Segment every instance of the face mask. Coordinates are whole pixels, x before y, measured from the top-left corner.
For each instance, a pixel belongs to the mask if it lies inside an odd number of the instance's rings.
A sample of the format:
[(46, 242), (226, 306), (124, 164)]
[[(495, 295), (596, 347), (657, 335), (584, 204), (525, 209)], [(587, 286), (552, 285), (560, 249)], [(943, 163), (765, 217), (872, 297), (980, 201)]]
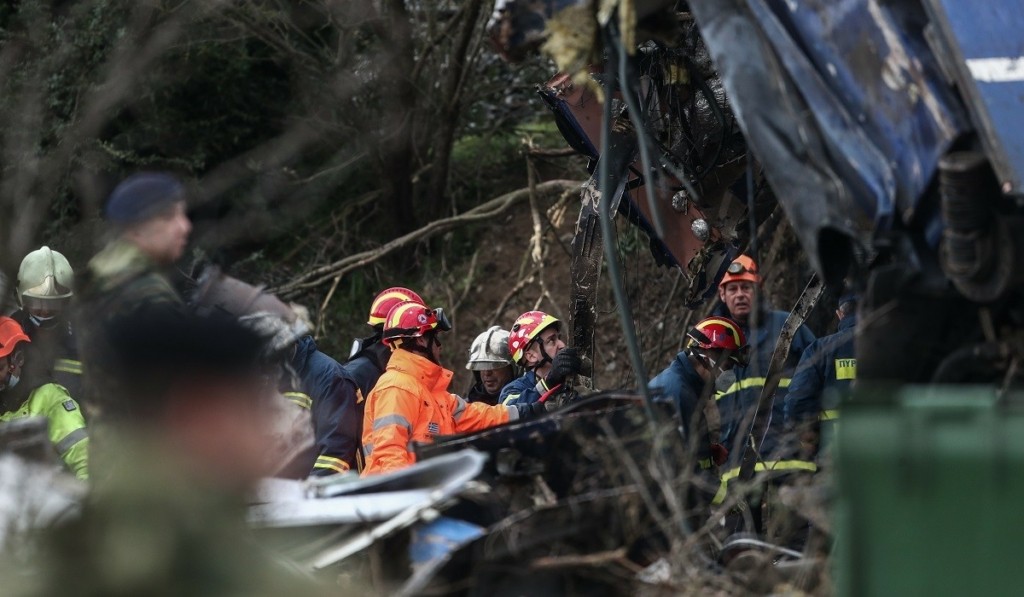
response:
[(53, 320), (57, 316), (42, 317), (30, 314), (29, 319), (37, 326), (42, 326), (46, 322)]
[(8, 376), (6, 383), (0, 383), (0, 391), (8, 390), (16, 386), (20, 382), (20, 377), (12, 374)]

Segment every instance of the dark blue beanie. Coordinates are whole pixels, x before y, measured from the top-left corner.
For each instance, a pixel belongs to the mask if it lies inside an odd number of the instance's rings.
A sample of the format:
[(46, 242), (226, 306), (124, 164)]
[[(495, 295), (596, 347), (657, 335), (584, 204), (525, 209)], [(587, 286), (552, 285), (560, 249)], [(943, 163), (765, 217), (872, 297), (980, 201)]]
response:
[(167, 173), (157, 172), (140, 172), (130, 176), (117, 185), (107, 200), (104, 212), (104, 219), (110, 223), (124, 225), (139, 223), (163, 212), (176, 203), (185, 200), (185, 188), (175, 177)]

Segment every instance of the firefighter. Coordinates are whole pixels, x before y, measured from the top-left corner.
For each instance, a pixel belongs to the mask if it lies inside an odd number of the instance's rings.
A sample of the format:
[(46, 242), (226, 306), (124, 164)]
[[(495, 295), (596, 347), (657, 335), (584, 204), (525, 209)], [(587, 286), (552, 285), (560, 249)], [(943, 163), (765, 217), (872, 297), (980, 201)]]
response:
[(442, 310), (430, 308), (420, 303), (408, 301), (395, 305), (388, 314), (382, 330), (382, 339), (393, 351), (385, 372), (367, 398), (363, 423), (364, 476), (393, 471), (412, 465), (415, 461), (412, 442), (429, 443), (437, 436), (479, 430), (545, 412), (544, 404), (509, 406), (471, 403), (447, 391), (454, 373), (440, 365), (441, 344), (438, 335), (452, 328)]
[(125, 355), (119, 346), (118, 334), (126, 332), (138, 321), (184, 311), (184, 303), (166, 270), (183, 255), (191, 228), (186, 212), (184, 185), (167, 173), (143, 172), (128, 177), (114, 189), (106, 203), (103, 216), (114, 238), (90, 260), (79, 284), (76, 329), (79, 333), (79, 352), (83, 357), (84, 388), (90, 416), (101, 415), (107, 402), (118, 399), (113, 395), (120, 391), (117, 377), (123, 372), (122, 360)]
[(492, 405), (497, 404), (502, 388), (514, 378), (513, 365), (508, 347), (509, 332), (502, 329), (498, 326), (493, 326), (477, 336), (470, 347), (469, 356), (466, 368), (473, 371), (474, 381), (465, 398), (470, 402), (481, 402)]
[(27, 254), (22, 261), (18, 271), (17, 288), (18, 310), (11, 314), (33, 342), (26, 349), (26, 376), (53, 381), (65, 387), (71, 395), (77, 398), (81, 398), (81, 368), (68, 307), (73, 295), (74, 273), (67, 259), (59, 252), (44, 246)]
[(786, 426), (795, 430), (801, 440), (801, 452), (807, 458), (824, 452), (818, 450), (819, 439), (823, 447), (827, 445), (838, 417), (838, 407), (850, 394), (856, 375), (856, 357), (854, 347), (857, 297), (851, 293), (841, 297), (836, 312), (839, 321), (837, 333), (816, 340), (804, 351), (791, 382), (785, 401)]
[(32, 341), (17, 322), (9, 317), (0, 317), (0, 423), (24, 417), (41, 416), (47, 418), (49, 429), (49, 438), (55, 450), (70, 472), (80, 479), (88, 479), (88, 437), (82, 412), (78, 404), (62, 386), (44, 379), (28, 377), (25, 373), (27, 347)]
[[(719, 285), (719, 296), (721, 303), (716, 314), (727, 316), (738, 323), (751, 346), (749, 364), (733, 368), (736, 380), (716, 396), (722, 420), (722, 443), (730, 449), (730, 461), (738, 466), (742, 442), (747, 442), (753, 411), (758, 404), (775, 347), (789, 313), (768, 309), (765, 302), (759, 295), (762, 280), (756, 262), (748, 256), (741, 255), (731, 263)], [(813, 333), (802, 324), (795, 333), (785, 362), (784, 373), (776, 392), (769, 429), (761, 445), (756, 447), (764, 460), (776, 457), (783, 436), (784, 418), (784, 400), (792, 372), (802, 353), (815, 339)]]
[(710, 469), (712, 464), (721, 465), (726, 461), (728, 451), (719, 441), (718, 437), (709, 436), (708, 418), (705, 414), (705, 408), (714, 408), (714, 401), (704, 402), (701, 397), (712, 398), (715, 380), (719, 373), (747, 363), (749, 347), (740, 326), (731, 319), (716, 316), (703, 319), (687, 333), (687, 343), (685, 349), (679, 353), (669, 366), (650, 381), (649, 387), (659, 398), (672, 400), (680, 417), (681, 427), (685, 438), (690, 439), (695, 433), (696, 459), (699, 469)]
[(405, 287), (391, 287), (379, 292), (371, 304), (367, 322), (373, 331), (369, 337), (356, 341), (352, 354), (344, 366), (355, 381), (358, 389), (358, 402), (362, 404), (386, 368), (392, 351), (382, 340), (383, 327), (390, 309), (401, 302), (410, 301), (424, 304), (423, 299), (415, 292)]
[(506, 405), (535, 403), (547, 392), (557, 392), (570, 377), (580, 373), (582, 368), (582, 361), (575, 348), (567, 347), (561, 337), (560, 329), (561, 325), (559, 319), (540, 311), (529, 311), (519, 316), (512, 327), (509, 338), (509, 349), (514, 363), (524, 368), (526, 372), (503, 388), (499, 397)]
[(286, 397), (311, 410), (317, 453), (310, 476), (324, 476), (358, 470), (357, 455), (359, 450), (362, 409), (359, 398), (359, 389), (355, 381), (346, 369), (333, 358), (319, 350), (312, 336), (307, 334), (297, 341), (290, 360), (290, 366), (298, 378), (299, 391), (285, 392)]

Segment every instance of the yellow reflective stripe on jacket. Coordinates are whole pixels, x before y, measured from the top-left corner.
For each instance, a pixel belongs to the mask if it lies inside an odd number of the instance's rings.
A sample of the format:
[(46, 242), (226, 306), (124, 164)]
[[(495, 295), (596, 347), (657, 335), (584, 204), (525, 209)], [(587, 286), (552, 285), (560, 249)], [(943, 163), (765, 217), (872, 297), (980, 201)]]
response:
[(300, 392), (284, 392), (283, 396), (299, 406), (306, 409), (311, 409), (312, 403), (311, 397), (304, 393)]
[[(738, 392), (746, 389), (758, 387), (763, 387), (767, 380), (765, 377), (752, 377), (740, 380), (732, 384), (724, 391), (716, 394), (716, 400), (720, 399), (726, 395)], [(781, 378), (778, 385), (779, 388), (788, 388), (792, 378)]]
[(819, 417), (819, 421), (830, 421), (835, 420), (839, 418), (839, 413), (838, 409), (831, 409), (822, 411)]
[(350, 468), (348, 464), (342, 459), (325, 455), (321, 455), (317, 457), (313, 469), (327, 469), (339, 473), (347, 472)]
[[(798, 470), (814, 472), (818, 469), (814, 462), (798, 460), (780, 460), (778, 461), (769, 461), (759, 462), (755, 464), (754, 472), (779, 471), (789, 471)], [(740, 467), (735, 467), (722, 475), (719, 489), (713, 499), (712, 504), (715, 505), (721, 504), (725, 499), (728, 489), (728, 483), (739, 475), (740, 471)]]
[(82, 373), (82, 365), (80, 361), (69, 359), (60, 358), (55, 360), (54, 367), (54, 371), (59, 372), (81, 375)]

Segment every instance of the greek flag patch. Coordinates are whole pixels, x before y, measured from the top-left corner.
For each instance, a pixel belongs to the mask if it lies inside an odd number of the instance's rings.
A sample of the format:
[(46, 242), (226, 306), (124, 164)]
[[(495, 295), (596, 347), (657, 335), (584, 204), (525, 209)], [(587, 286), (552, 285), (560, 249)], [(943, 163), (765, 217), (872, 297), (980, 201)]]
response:
[(63, 408), (68, 412), (75, 411), (77, 407), (73, 400), (69, 399), (62, 403)]
[(439, 434), (439, 424), (435, 422), (430, 422), (427, 427), (429, 433), (434, 435)]

